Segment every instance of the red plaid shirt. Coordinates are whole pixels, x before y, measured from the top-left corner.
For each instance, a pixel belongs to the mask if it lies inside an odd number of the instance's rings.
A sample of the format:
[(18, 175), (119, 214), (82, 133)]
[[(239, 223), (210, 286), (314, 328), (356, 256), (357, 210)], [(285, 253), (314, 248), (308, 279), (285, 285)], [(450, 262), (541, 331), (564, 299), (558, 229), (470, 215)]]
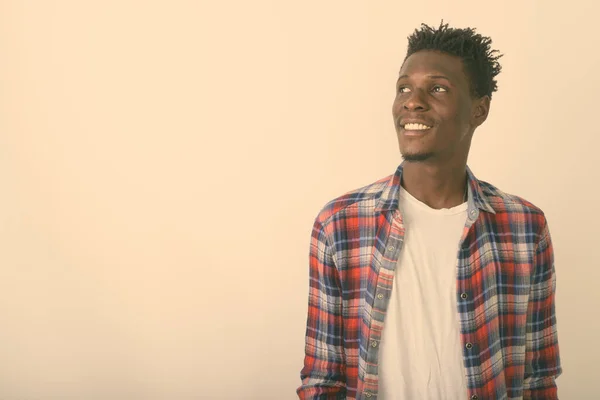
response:
[[(468, 399), (557, 399), (556, 377), (561, 374), (555, 314), (555, 299), (556, 282), (552, 243), (545, 216), (541, 210), (525, 200), (505, 193), (488, 183), (477, 180), (468, 167), (468, 217), (458, 249), (456, 291), (463, 349), (464, 370), (468, 385)], [(376, 399), (378, 395), (378, 351), (395, 270), (402, 247), (405, 231), (398, 205), (402, 168), (400, 164), (395, 174), (329, 202), (315, 219), (310, 247), (310, 283), (304, 366), (301, 372), (302, 385), (296, 390), (300, 399)]]

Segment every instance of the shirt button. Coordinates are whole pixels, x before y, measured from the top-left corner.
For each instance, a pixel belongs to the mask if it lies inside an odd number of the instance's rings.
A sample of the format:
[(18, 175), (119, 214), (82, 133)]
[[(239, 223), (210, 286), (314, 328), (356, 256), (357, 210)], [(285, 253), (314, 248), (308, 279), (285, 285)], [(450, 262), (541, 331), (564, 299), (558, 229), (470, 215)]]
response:
[(471, 396), (471, 400), (478, 400), (479, 398), (478, 396), (474, 394), (474, 395)]
[(395, 249), (395, 247), (393, 246), (388, 246), (387, 250), (391, 252), (393, 252)]
[(468, 298), (468, 294), (466, 293), (461, 293), (460, 297), (463, 299), (467, 299)]
[(373, 340), (372, 342), (371, 340), (371, 347), (375, 348), (375, 346), (376, 348), (378, 344), (377, 341)]
[(377, 294), (377, 296), (378, 299), (383, 299), (384, 297), (385, 296), (381, 293)]
[(472, 343), (467, 343), (466, 346), (467, 349), (472, 349), (473, 346)]

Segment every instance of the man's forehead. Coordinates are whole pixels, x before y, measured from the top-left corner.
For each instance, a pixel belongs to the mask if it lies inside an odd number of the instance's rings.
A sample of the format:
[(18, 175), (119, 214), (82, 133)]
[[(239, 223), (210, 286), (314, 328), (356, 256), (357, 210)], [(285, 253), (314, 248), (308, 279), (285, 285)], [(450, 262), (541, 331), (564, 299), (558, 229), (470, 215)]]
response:
[(400, 77), (406, 76), (419, 75), (434, 77), (445, 77), (449, 79), (459, 79), (464, 74), (462, 60), (458, 57), (443, 53), (431, 51), (422, 51), (413, 54), (407, 58), (401, 67), (399, 73)]

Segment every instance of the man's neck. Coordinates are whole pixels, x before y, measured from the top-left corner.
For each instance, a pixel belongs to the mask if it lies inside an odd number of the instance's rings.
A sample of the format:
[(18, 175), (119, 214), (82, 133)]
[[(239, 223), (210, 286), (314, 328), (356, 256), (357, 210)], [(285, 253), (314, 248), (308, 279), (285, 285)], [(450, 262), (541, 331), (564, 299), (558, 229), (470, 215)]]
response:
[(403, 167), (402, 178), (402, 186), (414, 197), (434, 209), (451, 208), (461, 204), (465, 201), (465, 194), (467, 181), (466, 174), (466, 162), (461, 164), (452, 166), (448, 165), (443, 166), (425, 162), (405, 162)]

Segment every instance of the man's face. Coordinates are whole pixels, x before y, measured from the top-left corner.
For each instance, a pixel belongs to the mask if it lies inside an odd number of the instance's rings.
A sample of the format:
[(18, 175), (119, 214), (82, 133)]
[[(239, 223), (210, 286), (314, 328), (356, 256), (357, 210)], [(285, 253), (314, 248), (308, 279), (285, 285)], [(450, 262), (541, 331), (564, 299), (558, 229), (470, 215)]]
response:
[(473, 130), (484, 121), (487, 116), (490, 99), (486, 96), (476, 100), (471, 94), (469, 80), (464, 70), (462, 60), (455, 56), (435, 51), (417, 51), (405, 60), (400, 71), (396, 87), (396, 94), (392, 111), (401, 153), (406, 161), (423, 161), (427, 160), (446, 161), (467, 157)]

